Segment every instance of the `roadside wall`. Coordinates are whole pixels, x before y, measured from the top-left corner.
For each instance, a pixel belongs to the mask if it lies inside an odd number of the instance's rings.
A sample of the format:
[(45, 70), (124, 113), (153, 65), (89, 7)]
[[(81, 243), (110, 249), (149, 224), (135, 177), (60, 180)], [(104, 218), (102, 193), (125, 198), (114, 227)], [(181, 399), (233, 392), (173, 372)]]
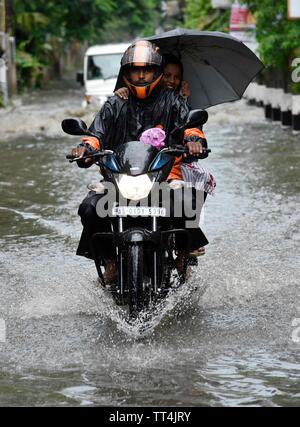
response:
[(244, 98), (252, 105), (256, 105), (264, 109), (265, 118), (274, 122), (280, 123), (282, 127), (292, 127), (292, 130), (296, 133), (300, 132), (300, 95), (295, 95), (285, 92), (284, 89), (267, 87), (266, 85), (251, 82), (244, 94)]

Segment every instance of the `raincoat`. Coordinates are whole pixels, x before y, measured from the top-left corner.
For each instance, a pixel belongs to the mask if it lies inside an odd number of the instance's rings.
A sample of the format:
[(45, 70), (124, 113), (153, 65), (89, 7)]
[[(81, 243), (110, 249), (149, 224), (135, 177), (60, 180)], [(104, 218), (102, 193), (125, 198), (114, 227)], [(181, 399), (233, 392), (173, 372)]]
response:
[[(134, 97), (130, 93), (128, 101), (116, 96), (109, 98), (102, 108), (97, 114), (89, 129), (92, 132), (97, 135), (100, 140), (103, 149), (114, 149), (117, 145), (140, 139), (141, 134), (146, 130), (155, 127), (161, 127), (167, 135), (177, 126), (181, 126), (185, 122), (190, 109), (189, 105), (185, 99), (177, 93), (167, 88), (162, 88), (158, 87), (150, 97), (144, 100), (140, 100)], [(168, 179), (182, 179), (182, 175), (180, 165), (181, 157), (176, 159)], [(87, 143), (96, 149), (100, 149), (100, 145), (97, 138), (89, 137), (85, 137), (82, 142)], [(198, 136), (205, 138), (203, 132), (197, 128), (185, 130), (185, 134)], [(168, 139), (165, 144), (168, 145)]]
[(104, 149), (114, 149), (117, 145), (132, 141), (138, 141), (143, 131), (161, 125), (167, 135), (176, 126), (182, 125), (185, 121), (190, 109), (185, 100), (179, 95), (168, 89), (159, 88), (153, 95), (141, 101), (130, 94), (128, 100), (124, 100), (116, 96), (109, 98), (100, 111), (99, 111), (89, 129), (99, 137)]

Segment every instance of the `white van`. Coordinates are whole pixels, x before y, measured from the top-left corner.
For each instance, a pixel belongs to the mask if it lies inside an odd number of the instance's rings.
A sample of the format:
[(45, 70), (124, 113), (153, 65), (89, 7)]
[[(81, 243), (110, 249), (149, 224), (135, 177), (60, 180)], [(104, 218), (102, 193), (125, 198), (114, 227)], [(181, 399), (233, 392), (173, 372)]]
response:
[(85, 108), (88, 104), (93, 104), (100, 108), (108, 98), (106, 97), (113, 95), (113, 91), (115, 87), (116, 82), (120, 67), (120, 62), (123, 54), (130, 44), (131, 43), (122, 43), (120, 44), (113, 44), (97, 45), (89, 47), (86, 52), (84, 58), (84, 66), (83, 73), (77, 73), (77, 81), (84, 85), (85, 91), (85, 96), (82, 104)]

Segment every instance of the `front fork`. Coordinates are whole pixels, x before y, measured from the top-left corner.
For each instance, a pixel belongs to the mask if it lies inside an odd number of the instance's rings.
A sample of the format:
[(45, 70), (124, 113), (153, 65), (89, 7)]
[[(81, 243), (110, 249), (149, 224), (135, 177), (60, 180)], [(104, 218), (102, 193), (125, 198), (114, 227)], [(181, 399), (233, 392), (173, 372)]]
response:
[[(121, 251), (118, 247), (118, 274), (119, 276), (120, 294), (122, 298), (124, 294), (124, 262), (122, 250)], [(158, 274), (157, 269), (158, 262), (157, 257), (157, 251), (155, 250), (153, 254), (153, 290), (156, 295), (158, 288), (157, 282), (157, 278)], [(124, 231), (123, 218), (124, 217), (119, 217), (118, 220), (118, 232), (121, 233)], [(152, 231), (155, 232), (157, 231), (157, 217), (152, 217), (151, 226), (152, 224)]]
[[(124, 294), (124, 285), (123, 264), (124, 266), (123, 259), (123, 254), (119, 247), (118, 248), (118, 270), (120, 289), (120, 294), (122, 298)], [(124, 218), (120, 217), (118, 219), (118, 231), (119, 233), (123, 232), (123, 219)]]
[[(157, 251), (155, 250), (153, 254), (153, 286), (154, 292), (156, 295), (157, 291)], [(156, 232), (157, 230), (157, 217), (152, 217), (152, 231)]]

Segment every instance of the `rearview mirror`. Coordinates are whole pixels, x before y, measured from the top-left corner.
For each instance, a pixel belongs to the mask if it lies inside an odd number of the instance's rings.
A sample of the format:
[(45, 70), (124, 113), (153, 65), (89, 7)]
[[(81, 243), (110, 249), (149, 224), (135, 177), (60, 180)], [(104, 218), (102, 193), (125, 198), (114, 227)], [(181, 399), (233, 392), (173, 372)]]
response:
[(87, 128), (87, 126), (85, 122), (78, 118), (71, 118), (67, 119), (64, 119), (61, 124), (63, 131), (68, 134), (73, 135), (89, 135), (91, 134)]
[(204, 110), (198, 109), (196, 110), (192, 110), (189, 112), (187, 120), (185, 125), (184, 126), (185, 129), (196, 127), (200, 126), (206, 123), (208, 119), (208, 113)]
[(179, 127), (175, 127), (170, 133), (169, 138), (169, 144), (173, 146), (182, 143), (183, 138), (184, 130), (190, 128), (198, 127), (202, 126), (206, 122), (208, 118), (208, 114), (205, 110), (199, 109), (195, 110), (191, 110), (188, 115), (187, 120), (185, 124)]

